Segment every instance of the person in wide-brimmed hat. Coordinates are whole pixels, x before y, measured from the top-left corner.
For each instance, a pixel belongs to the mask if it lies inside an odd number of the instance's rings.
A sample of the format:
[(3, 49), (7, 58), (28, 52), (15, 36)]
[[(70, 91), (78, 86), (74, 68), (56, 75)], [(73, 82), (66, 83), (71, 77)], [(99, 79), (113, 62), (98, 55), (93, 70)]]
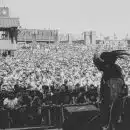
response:
[[(98, 69), (98, 70), (103, 72), (103, 74), (101, 80), (100, 92), (101, 108), (101, 115), (103, 120), (102, 125), (105, 126), (105, 124), (108, 128), (110, 120), (115, 122), (116, 118), (118, 117), (120, 112), (119, 111), (121, 110), (119, 106), (117, 111), (116, 106), (114, 106), (114, 104), (117, 100), (122, 98), (122, 94), (125, 84), (124, 80), (124, 76), (123, 76), (121, 67), (115, 63), (118, 58), (124, 59), (126, 57), (124, 56), (129, 56), (130, 54), (123, 50), (116, 50), (114, 51), (108, 52), (104, 52), (100, 54), (94, 54), (93, 61), (95, 65)], [(109, 114), (109, 110), (111, 110), (110, 112), (110, 116)], [(111, 117), (111, 113), (112, 115), (114, 117)], [(118, 104), (118, 105), (122, 106), (119, 104)], [(108, 108), (110, 107), (111, 109)], [(107, 127), (102, 127), (105, 128)], [(114, 113), (113, 111), (114, 109)]]

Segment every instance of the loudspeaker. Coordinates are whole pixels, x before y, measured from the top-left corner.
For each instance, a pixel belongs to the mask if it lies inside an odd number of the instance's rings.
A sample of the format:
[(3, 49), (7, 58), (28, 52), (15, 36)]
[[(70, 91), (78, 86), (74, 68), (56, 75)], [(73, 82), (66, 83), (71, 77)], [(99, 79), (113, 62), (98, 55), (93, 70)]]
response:
[[(95, 107), (97, 106), (91, 105), (85, 105), (83, 106), (76, 106), (66, 107), (66, 110), (68, 114), (68, 117), (66, 118), (65, 119), (65, 120), (62, 126), (63, 130), (96, 130), (100, 129), (99, 124), (99, 109)], [(66, 117), (66, 114), (65, 116)]]

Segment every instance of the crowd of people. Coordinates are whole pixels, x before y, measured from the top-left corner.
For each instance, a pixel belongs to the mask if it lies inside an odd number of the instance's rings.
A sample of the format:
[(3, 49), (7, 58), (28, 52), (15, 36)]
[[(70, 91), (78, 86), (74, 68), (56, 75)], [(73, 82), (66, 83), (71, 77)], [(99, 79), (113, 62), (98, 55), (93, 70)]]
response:
[[(32, 90), (30, 89), (25, 87), (21, 87), (19, 84), (15, 84), (13, 89), (12, 91), (8, 91), (2, 90), (0, 93), (0, 114), (4, 113), (2, 112), (4, 111), (8, 111), (9, 115), (3, 118), (10, 118), (9, 122), (11, 123), (11, 127), (18, 127), (31, 126), (40, 125), (43, 123), (47, 125), (49, 125), (48, 114), (48, 110), (50, 110), (51, 114), (51, 122), (57, 120), (53, 120), (55, 114), (55, 116), (57, 115), (59, 119), (61, 115), (60, 111), (61, 105), (69, 104), (72, 105), (70, 104), (92, 103), (96, 105), (96, 103), (98, 99), (98, 92), (97, 88), (93, 85), (92, 85), (88, 87), (88, 91), (85, 90), (85, 87), (80, 87), (80, 84), (76, 84), (75, 89), (71, 90), (68, 89), (67, 81), (66, 81), (60, 87), (56, 87), (55, 84), (48, 86), (46, 85), (42, 86), (42, 92), (39, 91), (35, 89), (36, 90)], [(0, 124), (3, 125), (5, 124)]]
[[(1, 110), (6, 110), (11, 111), (10, 115), (12, 123), (12, 127), (31, 125), (41, 124), (42, 120), (47, 121), (43, 117), (47, 118), (46, 112), (42, 112), (43, 108), (47, 105), (54, 104), (58, 105), (65, 104), (94, 103), (96, 103), (98, 99), (101, 74), (94, 65), (92, 59), (95, 51), (101, 52), (105, 50), (120, 49), (125, 49), (118, 46), (111, 46), (110, 43), (106, 43), (95, 45), (73, 45), (72, 43), (60, 44), (61, 43), (52, 44), (36, 45), (39, 43), (33, 43), (30, 49), (18, 49), (15, 53), (14, 57), (1, 57), (0, 70), (0, 83), (1, 89), (0, 94), (1, 98), (0, 102)], [(130, 63), (128, 58), (127, 60), (121, 60), (117, 63), (121, 65), (124, 72), (125, 79), (127, 80), (129, 75), (129, 67)]]

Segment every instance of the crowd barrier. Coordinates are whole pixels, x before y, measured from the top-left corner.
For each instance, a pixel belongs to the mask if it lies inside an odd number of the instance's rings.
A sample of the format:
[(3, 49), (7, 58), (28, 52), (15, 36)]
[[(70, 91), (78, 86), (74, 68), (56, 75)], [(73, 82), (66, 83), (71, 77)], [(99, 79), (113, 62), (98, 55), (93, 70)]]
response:
[[(76, 107), (89, 105), (91, 104), (86, 103), (84, 104), (74, 104), (68, 105), (70, 104), (62, 105), (46, 105), (41, 108), (41, 119), (39, 123), (37, 125), (34, 121), (34, 125), (33, 122), (28, 125), (22, 126), (21, 125), (21, 129), (23, 127), (28, 127), (45, 126), (50, 127), (61, 128), (63, 123), (65, 119), (67, 114), (67, 110), (66, 108)], [(9, 128), (15, 128), (20, 127), (14, 123), (14, 125), (12, 125), (12, 120), (16, 118), (16, 119), (21, 118), (17, 116), (19, 116), (17, 112), (18, 111), (11, 111), (4, 109), (5, 110), (0, 110), (0, 129)], [(25, 114), (21, 114), (19, 115), (22, 116), (26, 116), (26, 114), (24, 115)]]

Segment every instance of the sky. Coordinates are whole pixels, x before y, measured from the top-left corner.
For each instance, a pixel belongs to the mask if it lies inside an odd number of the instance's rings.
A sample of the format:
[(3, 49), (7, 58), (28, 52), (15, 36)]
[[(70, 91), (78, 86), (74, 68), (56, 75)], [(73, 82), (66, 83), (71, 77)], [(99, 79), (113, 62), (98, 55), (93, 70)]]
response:
[(113, 36), (115, 32), (117, 36), (117, 37), (124, 38), (127, 34), (127, 32), (130, 37), (130, 9), (129, 4), (130, 6), (130, 1), (128, 0), (0, 0), (1, 1), (0, 6), (4, 5), (5, 6), (9, 7), (10, 11), (10, 16), (15, 17), (19, 17), (20, 19), (20, 23), (23, 28), (40, 29), (57, 29), (62, 33), (66, 33), (79, 34), (85, 31), (87, 31), (91, 30), (96, 31), (97, 37), (101, 34), (105, 36)]

